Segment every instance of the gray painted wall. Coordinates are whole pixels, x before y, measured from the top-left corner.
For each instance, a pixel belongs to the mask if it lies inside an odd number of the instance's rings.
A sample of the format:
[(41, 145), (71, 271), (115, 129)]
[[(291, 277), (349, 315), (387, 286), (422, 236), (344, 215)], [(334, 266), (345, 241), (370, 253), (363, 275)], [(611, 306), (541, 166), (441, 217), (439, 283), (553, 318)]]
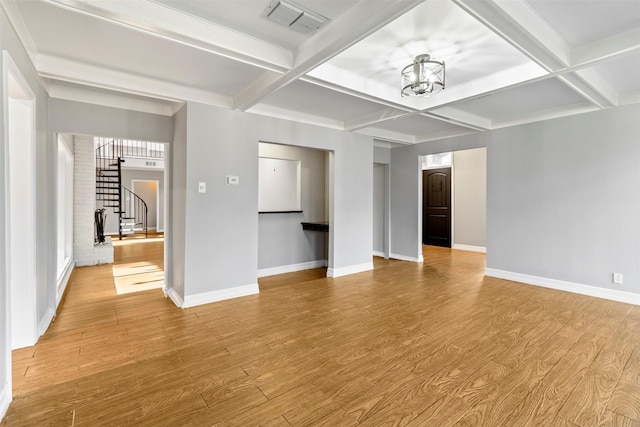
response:
[[(186, 130), (175, 137), (186, 135), (186, 159), (182, 161), (178, 152), (174, 153), (174, 198), (171, 202), (174, 210), (173, 226), (181, 226), (175, 211), (185, 205), (184, 254), (174, 250), (174, 266), (184, 265), (184, 274), (174, 271), (174, 288), (182, 280), (184, 284), (184, 295), (188, 296), (257, 283), (258, 262), (258, 141), (271, 142), (334, 151), (334, 198), (330, 236), (333, 246), (333, 258), (329, 266), (336, 269), (371, 263), (372, 230), (372, 181), (371, 166), (373, 158), (372, 141), (369, 137), (241, 112), (230, 111), (195, 103), (187, 103)], [(225, 185), (225, 175), (237, 175), (240, 179), (240, 186)], [(200, 181), (207, 183), (207, 193), (201, 194), (196, 191)], [(186, 205), (177, 197), (184, 188)], [(172, 232), (178, 240), (181, 231), (174, 228)], [(175, 176), (185, 176), (185, 182), (177, 181)], [(174, 150), (181, 146), (176, 140)]]
[(50, 128), (55, 132), (60, 132), (118, 138), (125, 138), (145, 141), (164, 142), (171, 142), (173, 137), (173, 118), (166, 116), (140, 112), (73, 101), (51, 98), (49, 102), (49, 112)]
[(391, 149), (389, 148), (384, 147), (374, 146), (374, 162), (376, 163), (385, 164), (389, 164), (391, 160)]
[[(636, 293), (640, 293), (640, 166), (640, 145), (637, 141), (640, 134), (640, 104), (623, 107), (405, 147), (391, 149), (392, 252), (410, 257), (418, 257), (420, 229), (418, 199), (418, 155), (487, 146), (487, 268)], [(624, 273), (624, 285), (612, 285), (611, 272)]]
[(453, 202), (454, 214), (454, 245), (460, 245), (473, 246), (482, 248), (486, 247), (486, 148), (478, 148), (469, 150), (457, 151), (453, 153), (453, 180), (454, 198)]
[(265, 143), (259, 143), (259, 157), (266, 157), (301, 161), (301, 201), (302, 213), (260, 214), (258, 218), (258, 268), (261, 269), (285, 266), (327, 259), (328, 244), (328, 233), (303, 231), (300, 222), (323, 221), (328, 220), (325, 216), (325, 151), (285, 145)]

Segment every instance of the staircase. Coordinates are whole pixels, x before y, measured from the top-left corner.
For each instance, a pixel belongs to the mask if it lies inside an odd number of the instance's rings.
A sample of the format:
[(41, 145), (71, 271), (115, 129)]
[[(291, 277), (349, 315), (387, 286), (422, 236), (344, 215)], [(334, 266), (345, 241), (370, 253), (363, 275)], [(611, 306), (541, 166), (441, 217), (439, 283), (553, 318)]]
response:
[(145, 237), (148, 237), (147, 217), (148, 209), (146, 203), (137, 195), (122, 185), (122, 171), (121, 166), (124, 161), (122, 142), (113, 140), (96, 148), (96, 201), (102, 203), (103, 208), (113, 208), (113, 212), (118, 215), (119, 231), (119, 238), (136, 233), (144, 233)]

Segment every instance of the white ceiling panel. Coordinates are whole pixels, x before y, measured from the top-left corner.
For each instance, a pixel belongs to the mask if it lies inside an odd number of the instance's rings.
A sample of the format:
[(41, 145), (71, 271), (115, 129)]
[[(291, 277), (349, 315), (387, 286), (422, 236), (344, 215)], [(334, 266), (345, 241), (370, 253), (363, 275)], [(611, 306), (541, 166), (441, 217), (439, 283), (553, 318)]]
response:
[[(304, 34), (291, 30), (269, 21), (261, 17), (262, 13), (272, 1), (268, 0), (217, 0), (213, 1), (201, 0), (153, 0), (157, 3), (165, 5), (174, 9), (226, 27), (276, 45), (291, 49), (295, 49), (308, 40), (313, 34)], [(314, 12), (330, 19), (335, 19), (359, 2), (356, 0), (327, 1), (317, 0), (296, 0), (297, 3)]]
[(617, 34), (635, 29), (640, 26), (640, 1), (633, 0), (528, 0), (528, 5), (536, 13), (566, 42), (573, 47), (584, 45)]
[[(453, 107), (474, 115), (499, 121), (532, 113), (536, 111), (545, 111), (550, 109), (584, 103), (585, 99), (557, 79), (548, 79), (538, 82), (509, 89), (484, 97), (453, 105)], [(438, 113), (437, 108), (433, 113)]]
[(401, 69), (412, 62), (413, 58), (420, 54), (429, 53), (433, 59), (446, 62), (446, 86), (461, 85), (487, 76), (499, 71), (516, 67), (527, 62), (525, 56), (458, 7), (449, 1), (439, 0), (431, 0), (420, 5), (329, 61), (329, 65), (356, 73), (364, 78), (385, 83), (392, 88), (399, 90)]
[(263, 104), (307, 114), (312, 114), (324, 118), (347, 121), (372, 114), (385, 108), (379, 104), (335, 91), (332, 91), (317, 85), (301, 81), (297, 81), (274, 93), (263, 101)]
[(94, 17), (83, 15), (43, 2), (18, 2), (32, 37), (37, 44), (39, 54), (64, 58), (70, 60), (153, 79), (197, 88), (225, 95), (233, 95), (264, 73), (262, 69), (172, 41), (126, 27), (115, 25), (108, 21)]
[(593, 67), (593, 70), (599, 74), (606, 82), (612, 86), (617, 93), (625, 93), (640, 90), (640, 53), (636, 53), (606, 62), (600, 63)]

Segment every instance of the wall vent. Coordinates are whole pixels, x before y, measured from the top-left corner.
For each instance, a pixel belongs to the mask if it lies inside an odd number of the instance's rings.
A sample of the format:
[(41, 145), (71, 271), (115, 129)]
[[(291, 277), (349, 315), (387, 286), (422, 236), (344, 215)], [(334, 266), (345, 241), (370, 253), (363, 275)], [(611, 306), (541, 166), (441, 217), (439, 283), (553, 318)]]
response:
[(288, 0), (274, 0), (269, 5), (261, 14), (262, 17), (277, 24), (288, 27), (301, 33), (308, 34), (320, 28), (330, 20), (323, 16), (309, 10), (300, 5)]

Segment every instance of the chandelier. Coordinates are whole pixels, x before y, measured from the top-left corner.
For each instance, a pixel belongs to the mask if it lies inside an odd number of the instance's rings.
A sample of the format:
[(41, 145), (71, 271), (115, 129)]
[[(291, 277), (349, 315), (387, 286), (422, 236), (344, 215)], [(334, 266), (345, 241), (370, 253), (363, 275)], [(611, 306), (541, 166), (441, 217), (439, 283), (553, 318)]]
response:
[(401, 72), (402, 85), (401, 96), (422, 96), (427, 97), (431, 94), (445, 89), (445, 63), (431, 60), (430, 54), (423, 54), (415, 57), (413, 63), (405, 67)]

